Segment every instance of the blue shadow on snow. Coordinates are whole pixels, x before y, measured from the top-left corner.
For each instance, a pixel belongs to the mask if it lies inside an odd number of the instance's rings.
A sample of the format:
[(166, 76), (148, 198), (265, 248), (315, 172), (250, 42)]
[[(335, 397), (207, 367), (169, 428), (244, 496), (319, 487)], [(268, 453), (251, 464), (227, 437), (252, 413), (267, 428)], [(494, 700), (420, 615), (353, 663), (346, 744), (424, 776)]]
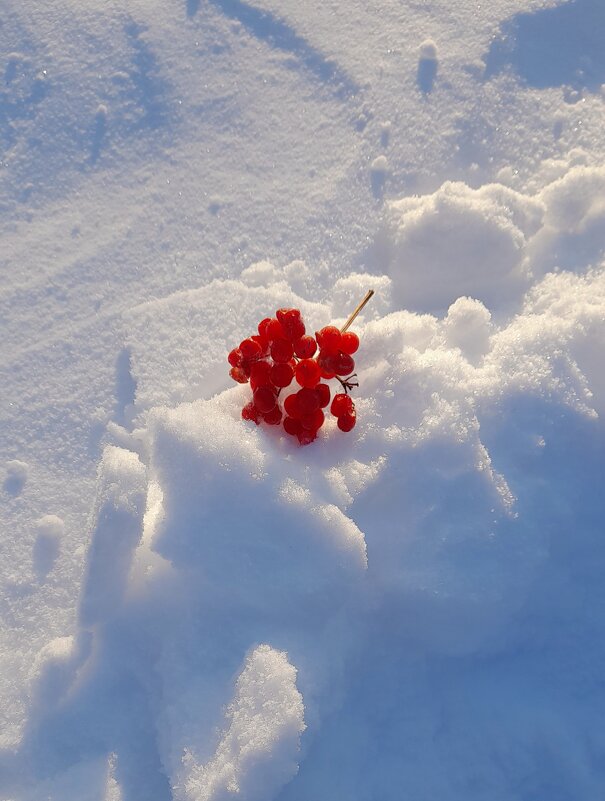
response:
[(605, 2), (601, 0), (573, 0), (564, 4), (530, 13), (521, 13), (513, 17), (503, 25), (501, 37), (494, 40), (485, 58), (486, 67), (484, 77), (488, 79), (504, 70), (509, 65), (530, 86), (541, 89), (566, 85), (597, 91), (605, 80)]

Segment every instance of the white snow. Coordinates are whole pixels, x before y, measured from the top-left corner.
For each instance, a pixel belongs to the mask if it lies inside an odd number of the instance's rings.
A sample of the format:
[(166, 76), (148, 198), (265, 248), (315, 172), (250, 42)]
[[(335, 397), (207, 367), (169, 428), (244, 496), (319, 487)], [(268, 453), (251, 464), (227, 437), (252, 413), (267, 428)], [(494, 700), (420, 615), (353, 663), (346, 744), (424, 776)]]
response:
[[(334, 801), (434, 801), (591, 801), (602, 798), (605, 777), (603, 476), (605, 472), (605, 70), (601, 0), (496, 0), (490, 3), (233, 0), (116, 3), (55, 1), (35, 5), (9, 0), (0, 27), (0, 452), (0, 798), (12, 801)], [(376, 293), (355, 322), (358, 426), (345, 436), (329, 418), (317, 441), (302, 448), (278, 429), (245, 423), (239, 414), (251, 391), (229, 379), (226, 354), (280, 306), (300, 307), (310, 332), (332, 322), (340, 326), (370, 287)]]

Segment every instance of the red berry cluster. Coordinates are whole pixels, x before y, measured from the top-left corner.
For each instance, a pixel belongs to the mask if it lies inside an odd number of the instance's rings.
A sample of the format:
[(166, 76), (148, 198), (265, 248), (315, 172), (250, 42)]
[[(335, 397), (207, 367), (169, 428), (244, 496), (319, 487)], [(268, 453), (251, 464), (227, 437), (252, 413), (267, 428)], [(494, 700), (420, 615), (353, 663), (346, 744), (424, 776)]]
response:
[[(330, 409), (342, 431), (348, 432), (355, 426), (356, 414), (353, 400), (348, 393), (358, 383), (350, 383), (355, 365), (352, 355), (359, 347), (359, 338), (352, 332), (341, 333), (335, 326), (326, 326), (313, 337), (307, 333), (299, 309), (278, 309), (275, 317), (262, 320), (258, 326), (258, 333), (242, 341), (228, 356), (231, 377), (238, 383), (250, 383), (254, 398), (242, 408), (242, 417), (258, 424), (262, 421), (270, 425), (278, 425), (283, 422), (283, 428), (289, 434), (296, 437), (301, 444), (308, 444), (314, 440), (325, 419), (324, 410), (330, 405), (331, 393), (329, 385), (320, 380), (336, 378), (344, 391), (333, 396)], [(290, 386), (294, 379), (301, 388), (287, 395), (281, 408), (279, 401), (281, 391)]]

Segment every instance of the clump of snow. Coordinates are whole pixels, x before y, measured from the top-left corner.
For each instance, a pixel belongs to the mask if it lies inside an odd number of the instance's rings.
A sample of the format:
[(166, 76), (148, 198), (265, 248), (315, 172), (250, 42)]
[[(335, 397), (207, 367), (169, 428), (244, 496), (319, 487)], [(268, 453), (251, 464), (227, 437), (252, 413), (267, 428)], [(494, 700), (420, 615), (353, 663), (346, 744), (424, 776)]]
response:
[(493, 329), (490, 312), (482, 302), (472, 298), (460, 297), (449, 307), (444, 323), (446, 342), (449, 346), (459, 348), (468, 360), (475, 363), (485, 355), (489, 348), (489, 339)]
[(427, 39), (421, 43), (418, 50), (419, 54), (417, 77), (417, 82), (420, 89), (424, 94), (429, 94), (434, 89), (434, 84), (438, 69), (438, 53), (437, 46), (433, 40)]
[(5, 477), (3, 487), (6, 492), (12, 495), (17, 495), (22, 491), (28, 478), (29, 468), (27, 463), (17, 459), (7, 460), (5, 467)]
[(259, 645), (249, 655), (236, 682), (234, 697), (226, 711), (227, 726), (212, 758), (205, 764), (198, 764), (191, 752), (185, 753), (184, 764), (186, 777), (184, 798), (194, 801), (216, 801), (233, 797), (256, 801), (274, 797), (277, 792), (298, 770), (300, 736), (305, 728), (303, 699), (296, 686), (296, 670), (289, 662), (286, 653), (274, 649), (267, 645)]
[(109, 445), (104, 451), (99, 470), (98, 492), (96, 502), (96, 524), (92, 534), (86, 571), (83, 586), (80, 613), (82, 625), (86, 627), (103, 620), (120, 607), (125, 590), (134, 550), (141, 536), (147, 483), (144, 466), (135, 453)]
[(399, 306), (420, 310), (444, 310), (463, 294), (482, 300), (489, 308), (502, 305), (521, 294), (529, 285), (529, 267), (525, 252), (527, 240), (534, 232), (543, 212), (541, 204), (500, 185), (488, 185), (475, 190), (463, 183), (448, 182), (432, 195), (406, 198), (388, 203), (385, 233), (390, 274), (393, 281), (394, 299)]
[(370, 174), (372, 190), (376, 197), (381, 197), (384, 192), (385, 186), (389, 171), (389, 165), (387, 157), (383, 154), (381, 154), (374, 159), (370, 165)]
[(438, 51), (436, 43), (430, 39), (426, 39), (420, 44), (419, 49), (419, 58), (426, 60), (437, 60)]
[(585, 167), (576, 167), (562, 177), (545, 188), (541, 194), (541, 198), (546, 207), (545, 224), (563, 233), (574, 234), (587, 234), (591, 228), (601, 233), (601, 243), (605, 246), (605, 238), (603, 231), (605, 220), (605, 168), (598, 169)]

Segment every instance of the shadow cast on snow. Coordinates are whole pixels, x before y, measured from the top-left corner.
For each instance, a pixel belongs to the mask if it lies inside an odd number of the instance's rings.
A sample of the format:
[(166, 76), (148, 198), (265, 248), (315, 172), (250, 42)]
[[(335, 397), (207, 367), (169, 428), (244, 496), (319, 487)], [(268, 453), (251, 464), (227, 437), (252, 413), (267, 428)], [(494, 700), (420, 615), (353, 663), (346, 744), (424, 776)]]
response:
[(540, 89), (569, 85), (597, 92), (605, 79), (605, 3), (601, 0), (572, 0), (561, 5), (531, 13), (521, 13), (511, 18), (502, 26), (502, 35), (494, 40), (485, 58), (485, 78), (489, 79), (510, 66), (530, 86)]

